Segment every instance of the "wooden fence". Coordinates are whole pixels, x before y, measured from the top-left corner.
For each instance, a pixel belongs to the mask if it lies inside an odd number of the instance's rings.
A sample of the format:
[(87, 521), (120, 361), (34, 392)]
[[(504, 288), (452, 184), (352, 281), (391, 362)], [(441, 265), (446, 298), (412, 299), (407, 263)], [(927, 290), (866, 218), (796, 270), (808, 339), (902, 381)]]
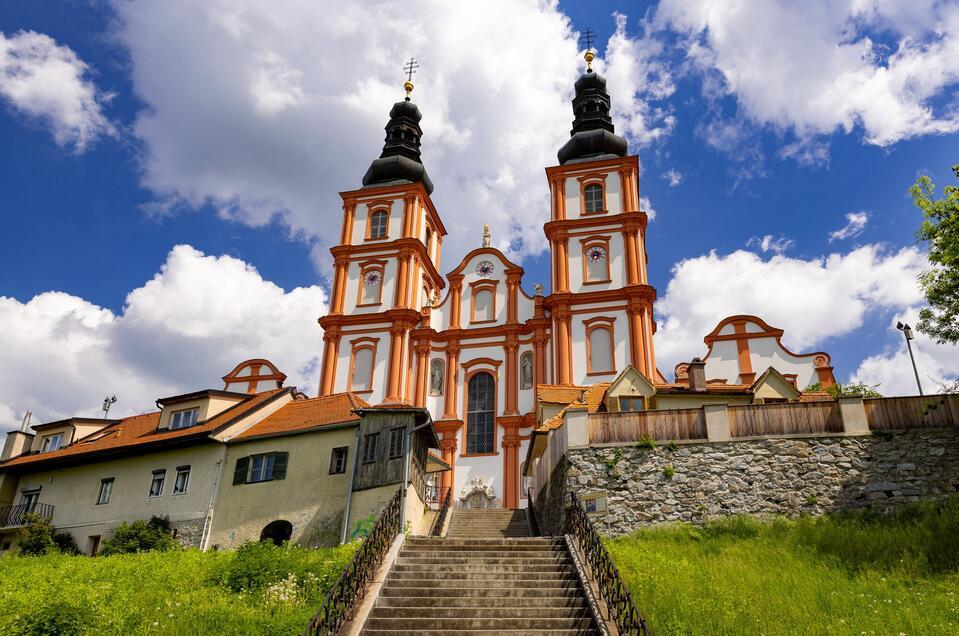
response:
[(959, 427), (959, 395), (934, 395), (926, 397), (906, 397), (871, 399), (864, 400), (866, 415), (871, 429), (876, 430), (939, 428)]
[(767, 404), (728, 407), (730, 434), (731, 438), (771, 435), (799, 434), (838, 433), (844, 432), (838, 403), (834, 401), (822, 402)]
[(598, 413), (589, 415), (589, 441), (594, 444), (607, 443), (632, 442), (648, 436), (657, 441), (706, 439), (707, 435), (705, 415), (703, 409), (673, 409), (624, 413)]

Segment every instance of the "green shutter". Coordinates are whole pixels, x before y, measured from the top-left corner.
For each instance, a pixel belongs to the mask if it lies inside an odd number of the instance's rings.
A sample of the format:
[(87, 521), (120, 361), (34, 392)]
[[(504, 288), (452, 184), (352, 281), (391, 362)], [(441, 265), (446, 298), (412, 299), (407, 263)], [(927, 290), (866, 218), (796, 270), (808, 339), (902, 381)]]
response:
[(280, 480), (285, 479), (288, 462), (288, 452), (277, 452), (275, 454), (273, 466), (273, 480)]
[(249, 457), (242, 457), (237, 459), (234, 473), (233, 482), (234, 485), (245, 483), (249, 461)]

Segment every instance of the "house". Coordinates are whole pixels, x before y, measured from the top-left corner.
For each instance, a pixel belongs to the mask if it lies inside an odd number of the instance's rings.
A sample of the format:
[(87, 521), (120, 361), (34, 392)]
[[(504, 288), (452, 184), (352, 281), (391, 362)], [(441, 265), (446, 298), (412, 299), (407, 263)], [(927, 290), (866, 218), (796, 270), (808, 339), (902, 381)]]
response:
[[(391, 440), (379, 446), (358, 445), (368, 403), (350, 392), (308, 399), (293, 387), (282, 387), (285, 377), (268, 361), (258, 359), (243, 362), (224, 377), (224, 390), (207, 389), (157, 400), (158, 411), (112, 420), (73, 418), (8, 433), (0, 464), (0, 552), (14, 548), (16, 532), (28, 512), (40, 513), (60, 529), (70, 532), (83, 552), (95, 555), (101, 543), (119, 523), (157, 515), (168, 517), (179, 542), (204, 549), (234, 547), (244, 542), (264, 538), (295, 541), (307, 545), (338, 544), (361, 519), (365, 519), (395, 494), (404, 476), (403, 467), (419, 481), (408, 493), (410, 520), (420, 522), (431, 474), (449, 467), (427, 452), (438, 444), (432, 422), (424, 410), (382, 411), (391, 418)], [(362, 481), (355, 478), (382, 465), (392, 468)]]

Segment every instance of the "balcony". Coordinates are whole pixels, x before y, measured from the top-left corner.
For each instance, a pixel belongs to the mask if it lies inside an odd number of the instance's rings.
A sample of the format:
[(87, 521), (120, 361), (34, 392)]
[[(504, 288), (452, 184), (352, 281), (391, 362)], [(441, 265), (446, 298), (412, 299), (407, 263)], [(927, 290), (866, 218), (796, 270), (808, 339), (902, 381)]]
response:
[(54, 509), (53, 505), (41, 503), (31, 503), (4, 507), (0, 507), (0, 529), (7, 528), (12, 528), (22, 526), (26, 523), (25, 519), (26, 515), (33, 513), (48, 521), (52, 518)]

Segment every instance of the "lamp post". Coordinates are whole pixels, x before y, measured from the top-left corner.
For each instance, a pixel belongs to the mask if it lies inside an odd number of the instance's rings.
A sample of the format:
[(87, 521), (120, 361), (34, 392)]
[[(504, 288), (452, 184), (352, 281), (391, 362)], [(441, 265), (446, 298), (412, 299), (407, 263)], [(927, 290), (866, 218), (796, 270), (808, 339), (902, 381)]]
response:
[(922, 388), (913, 353), (911, 346), (911, 341), (914, 337), (910, 326), (901, 322), (897, 322), (896, 328), (903, 332), (907, 345), (915, 376), (920, 396), (923, 396)]

